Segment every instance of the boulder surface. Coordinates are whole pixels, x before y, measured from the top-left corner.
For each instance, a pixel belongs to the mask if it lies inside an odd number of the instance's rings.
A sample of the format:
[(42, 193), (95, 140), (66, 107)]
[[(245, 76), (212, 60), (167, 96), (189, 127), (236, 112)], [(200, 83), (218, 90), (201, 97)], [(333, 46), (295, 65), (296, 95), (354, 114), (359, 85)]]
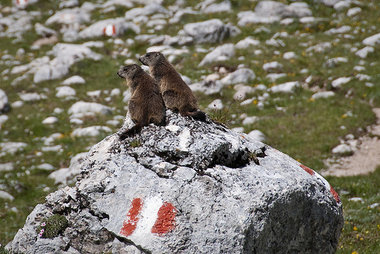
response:
[[(161, 253), (334, 253), (343, 224), (342, 207), (338, 195), (324, 178), (317, 173), (277, 150), (251, 138), (246, 134), (234, 132), (209, 120), (202, 122), (184, 118), (168, 110), (166, 126), (145, 126), (139, 134), (119, 142), (118, 134), (112, 134), (93, 147), (80, 165), (81, 172), (75, 187), (66, 187), (48, 195), (44, 204), (37, 205), (7, 248), (16, 253)], [(121, 131), (134, 125), (128, 116)]]

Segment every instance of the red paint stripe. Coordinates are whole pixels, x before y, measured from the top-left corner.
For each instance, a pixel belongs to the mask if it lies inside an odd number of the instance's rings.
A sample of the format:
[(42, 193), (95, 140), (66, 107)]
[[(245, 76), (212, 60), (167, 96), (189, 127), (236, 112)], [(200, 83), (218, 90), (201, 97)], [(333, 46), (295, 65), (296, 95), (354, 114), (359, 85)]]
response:
[(335, 200), (339, 203), (341, 202), (340, 199), (340, 198), (338, 194), (333, 188), (330, 184), (330, 191), (332, 194)]
[(120, 234), (126, 236), (130, 236), (134, 231), (136, 229), (138, 220), (139, 220), (138, 216), (141, 211), (142, 207), (142, 203), (143, 203), (141, 198), (136, 198), (132, 200), (132, 205), (127, 215), (127, 219), (123, 222), (123, 226), (120, 231)]
[(305, 170), (305, 171), (311, 175), (314, 175), (315, 173), (313, 170), (301, 164), (300, 163), (300, 167)]
[(103, 30), (103, 34), (106, 35), (106, 28), (108, 27), (104, 27)]
[(171, 203), (165, 202), (164, 203), (160, 208), (158, 212), (158, 217), (151, 231), (153, 233), (155, 233), (161, 236), (169, 232), (175, 228), (175, 217), (177, 213), (177, 210)]
[(115, 35), (116, 33), (116, 28), (114, 24), (112, 27), (112, 34)]

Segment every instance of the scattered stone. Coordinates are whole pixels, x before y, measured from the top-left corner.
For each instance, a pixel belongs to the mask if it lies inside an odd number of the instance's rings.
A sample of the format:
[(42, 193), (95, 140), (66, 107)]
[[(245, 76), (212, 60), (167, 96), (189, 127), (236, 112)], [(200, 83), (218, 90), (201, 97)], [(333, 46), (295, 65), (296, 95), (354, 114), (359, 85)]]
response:
[(333, 88), (339, 88), (343, 85), (351, 81), (353, 79), (350, 77), (343, 77), (333, 80), (331, 84)]
[(46, 163), (41, 164), (34, 167), (37, 169), (49, 171), (51, 171), (55, 169), (55, 167), (50, 164)]
[(367, 57), (369, 53), (373, 53), (374, 52), (374, 48), (370, 46), (367, 46), (359, 50), (354, 54), (358, 56), (361, 58), (365, 58)]
[(224, 24), (221, 20), (217, 19), (212, 19), (206, 21), (194, 23), (189, 23), (184, 26), (182, 31), (179, 32), (179, 34), (184, 33), (184, 35), (192, 37), (195, 43), (214, 43), (221, 42), (231, 36), (235, 36), (240, 33), (239, 29), (229, 24)]
[(83, 30), (79, 33), (79, 37), (84, 39), (105, 36), (118, 36), (122, 35), (127, 31), (129, 30), (135, 32), (133, 33), (139, 34), (140, 32), (140, 28), (136, 24), (129, 22), (125, 22), (127, 21), (123, 18), (115, 18), (117, 19), (112, 19), (102, 20), (95, 23)]
[(201, 3), (201, 12), (209, 14), (210, 13), (229, 12), (231, 12), (231, 4), (229, 0), (224, 0), (223, 2), (217, 3), (213, 3), (213, 1), (205, 1)]
[(250, 93), (252, 93), (256, 90), (253, 87), (247, 86), (240, 84), (238, 84), (234, 86), (234, 88), (237, 92), (234, 94), (233, 98), (240, 101), (245, 99), (247, 94)]
[(270, 88), (269, 90), (274, 93), (293, 93), (296, 88), (300, 87), (300, 85), (298, 81), (290, 81), (292, 82), (287, 82), (282, 84), (276, 85)]
[(80, 101), (73, 104), (68, 111), (68, 112), (71, 116), (71, 118), (81, 118), (87, 116), (92, 116), (97, 114), (108, 115), (106, 114), (111, 114), (112, 112), (111, 108), (98, 103)]
[(58, 122), (58, 118), (53, 116), (49, 117), (48, 117), (41, 122), (44, 124), (45, 124), (49, 125), (54, 124)]
[(313, 94), (311, 98), (313, 99), (328, 98), (333, 96), (336, 94), (332, 91), (321, 91), (323, 92), (318, 92), (314, 94)]
[(199, 66), (203, 66), (214, 62), (221, 62), (229, 60), (229, 59), (235, 55), (234, 45), (232, 44), (225, 44), (215, 48), (215, 49), (206, 55), (200, 63)]
[(350, 155), (354, 152), (353, 151), (352, 147), (346, 144), (341, 144), (337, 146), (332, 149), (332, 153), (338, 155)]
[(288, 5), (279, 2), (273, 1), (260, 1), (256, 6), (254, 12), (250, 11), (246, 11), (238, 13), (239, 22), (238, 23), (239, 26), (243, 26), (254, 23), (272, 23), (277, 22), (284, 18), (295, 17), (299, 18), (313, 15), (309, 8), (307, 4), (299, 2)]
[(359, 202), (363, 203), (364, 202), (363, 198), (357, 197), (354, 197), (350, 198), (347, 200), (355, 202)]
[(19, 94), (19, 95), (21, 99), (22, 100), (28, 102), (37, 101), (42, 100), (48, 98), (45, 95), (36, 93), (22, 93), (24, 94)]
[(81, 84), (85, 84), (86, 83), (84, 79), (84, 78), (81, 77), (77, 75), (76, 75), (74, 76), (73, 76), (63, 81), (61, 84), (64, 85)]
[(242, 69), (237, 69), (237, 70), (229, 74), (221, 80), (222, 84), (224, 85), (228, 85), (240, 83), (247, 83), (255, 79), (256, 78), (255, 74), (251, 69), (245, 68), (240, 68)]
[(240, 49), (244, 49), (251, 48), (251, 47), (260, 45), (260, 41), (259, 41), (255, 39), (250, 36), (242, 40), (237, 43), (236, 42), (235, 48)]
[(360, 13), (362, 10), (360, 7), (356, 7), (349, 9), (347, 12), (347, 16), (350, 17), (354, 16)]
[(0, 190), (0, 199), (3, 199), (13, 201), (14, 199), (14, 197), (8, 193), (2, 190)]
[(380, 33), (376, 34), (372, 36), (368, 37), (367, 38), (363, 40), (363, 44), (365, 44), (367, 46), (374, 46), (378, 44), (380, 44)]
[(297, 57), (297, 55), (293, 52), (286, 52), (283, 54), (283, 58), (287, 60), (293, 59)]
[(220, 92), (224, 86), (221, 81), (217, 80), (203, 80), (203, 81), (191, 84), (191, 85), (188, 86), (190, 87), (192, 91), (202, 92), (204, 94), (208, 95), (220, 93)]
[(10, 163), (0, 163), (0, 172), (4, 172), (11, 171), (14, 169), (14, 166), (12, 162), (8, 162)]
[(0, 114), (3, 113), (8, 112), (10, 110), (10, 106), (8, 102), (8, 98), (5, 92), (1, 89), (0, 90)]
[(272, 82), (275, 82), (276, 80), (287, 76), (287, 74), (283, 73), (270, 73), (265, 77), (268, 79)]
[(263, 65), (263, 69), (267, 72), (272, 72), (280, 70), (284, 67), (283, 66), (281, 63), (275, 61), (273, 62), (266, 63)]
[(103, 57), (101, 55), (94, 52), (89, 48), (83, 45), (77, 44), (73, 44), (59, 43), (54, 46), (51, 53), (56, 56), (54, 59), (46, 63), (41, 66), (37, 66), (30, 71), (34, 74), (33, 82), (37, 83), (48, 80), (57, 79), (61, 78), (68, 74), (70, 67), (75, 63), (87, 58), (97, 61)]
[(254, 116), (250, 117), (246, 117), (242, 122), (243, 125), (250, 125), (258, 121), (258, 117), (257, 116)]
[(257, 130), (252, 130), (252, 131), (248, 133), (248, 136), (254, 140), (261, 141), (259, 142), (264, 142), (266, 138), (264, 134), (261, 131)]
[(77, 7), (77, 8), (64, 9), (56, 12), (56, 13), (45, 21), (46, 25), (51, 25), (56, 23), (61, 24), (69, 25), (78, 24), (82, 24), (90, 22), (91, 18), (91, 15), (89, 11), (82, 8)]
[(76, 91), (72, 88), (67, 86), (62, 86), (64, 87), (57, 87), (56, 90), (57, 90), (56, 97), (61, 98), (72, 98), (76, 95)]
[(112, 131), (109, 127), (105, 126), (92, 126), (88, 127), (75, 129), (72, 133), (71, 136), (76, 137), (93, 137), (98, 136), (102, 133), (100, 132), (112, 132)]
[(0, 144), (1, 151), (0, 156), (2, 156), (6, 154), (11, 154), (11, 155), (15, 154), (15, 153), (23, 150), (27, 145), (26, 143), (20, 142), (4, 142)]
[(210, 103), (207, 107), (208, 109), (215, 110), (219, 110), (223, 109), (223, 104), (221, 100), (220, 99), (216, 99)]

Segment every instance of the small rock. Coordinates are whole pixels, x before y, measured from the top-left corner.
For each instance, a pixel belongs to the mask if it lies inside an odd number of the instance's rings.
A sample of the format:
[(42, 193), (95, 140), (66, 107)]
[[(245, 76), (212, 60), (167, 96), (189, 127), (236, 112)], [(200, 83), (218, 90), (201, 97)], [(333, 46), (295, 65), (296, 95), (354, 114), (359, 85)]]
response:
[(61, 98), (71, 98), (75, 96), (76, 95), (76, 91), (72, 88), (67, 86), (62, 86), (64, 87), (57, 87), (56, 90), (57, 90), (56, 97)]
[(283, 65), (280, 63), (275, 61), (273, 62), (266, 63), (263, 65), (263, 69), (267, 72), (275, 71), (279, 70), (283, 68)]
[(223, 104), (221, 100), (219, 99), (217, 99), (213, 101), (206, 107), (209, 109), (219, 110), (223, 109)]
[(343, 155), (352, 154), (353, 152), (352, 147), (346, 144), (341, 144), (332, 149), (332, 153), (338, 155)]
[(61, 84), (64, 85), (81, 84), (85, 84), (86, 83), (84, 79), (84, 78), (81, 77), (77, 75), (76, 75), (74, 76), (73, 76), (63, 81)]
[(363, 10), (359, 7), (355, 7), (350, 9), (347, 11), (347, 16), (350, 17), (354, 16), (361, 12)]
[(376, 34), (372, 36), (368, 37), (367, 38), (363, 40), (363, 44), (367, 45), (368, 46), (374, 46), (378, 44), (380, 44), (380, 33)]
[(5, 92), (1, 89), (0, 90), (0, 114), (4, 112), (5, 112), (9, 111), (10, 107), (8, 102), (8, 98)]
[(253, 116), (251, 117), (247, 117), (243, 120), (242, 124), (245, 125), (250, 125), (258, 121), (258, 117), (257, 116)]
[(250, 36), (238, 42), (235, 46), (237, 49), (242, 49), (251, 48), (251, 47), (260, 45), (260, 41), (259, 41), (255, 39)]
[(4, 172), (11, 171), (14, 169), (14, 166), (12, 162), (8, 162), (10, 163), (0, 163), (0, 172)]
[(112, 131), (109, 127), (105, 126), (92, 126), (88, 127), (75, 129), (72, 133), (71, 136), (76, 137), (93, 137), (98, 136), (102, 133), (100, 132), (112, 132)]
[(364, 202), (363, 198), (357, 197), (354, 197), (350, 198), (347, 200), (355, 202), (359, 202), (363, 203)]
[(370, 46), (367, 46), (359, 50), (354, 54), (358, 56), (361, 58), (365, 58), (367, 57), (369, 53), (373, 53), (374, 52), (374, 48)]
[(55, 169), (53, 165), (52, 167), (52, 165), (47, 163), (42, 163), (44, 164), (41, 164), (37, 166), (34, 167), (37, 169), (49, 171), (51, 171)]
[(339, 88), (343, 85), (351, 81), (352, 78), (350, 77), (343, 77), (336, 79), (332, 81), (331, 85), (333, 85), (331, 86), (335, 88)]
[(229, 74), (221, 80), (222, 84), (224, 85), (228, 85), (240, 83), (247, 83), (255, 79), (256, 78), (255, 74), (251, 69), (245, 68), (240, 68), (242, 69), (237, 69), (237, 70)]
[(287, 60), (293, 59), (297, 57), (297, 55), (293, 52), (286, 52), (283, 54), (283, 58)]
[(12, 201), (14, 200), (14, 197), (8, 193), (4, 191), (0, 190), (0, 199), (4, 199)]
[(217, 19), (213, 19), (205, 21), (194, 23), (190, 23), (186, 24), (183, 28), (183, 32), (179, 32), (184, 34), (193, 38), (195, 43), (219, 43), (231, 36), (235, 36), (240, 33), (239, 29), (229, 24), (224, 24), (221, 20)]
[(234, 45), (232, 44), (225, 44), (215, 48), (215, 49), (206, 55), (200, 63), (199, 66), (203, 66), (214, 62), (221, 62), (229, 60), (229, 59), (235, 55)]
[(271, 87), (269, 90), (274, 93), (293, 93), (296, 88), (299, 87), (300, 87), (300, 85), (298, 81), (291, 81), (293, 82), (288, 82)]
[(48, 125), (53, 124), (57, 122), (58, 122), (58, 118), (53, 116), (49, 117), (43, 120), (42, 122), (43, 124), (47, 124)]
[(261, 131), (257, 130), (252, 130), (252, 131), (248, 133), (248, 136), (253, 139), (261, 142), (264, 142), (266, 138), (264, 134)]
[(313, 94), (311, 98), (313, 99), (328, 98), (333, 96), (336, 94), (332, 91), (321, 91), (323, 92), (318, 92), (314, 94)]
[(74, 104), (69, 108), (68, 112), (71, 116), (73, 118), (79, 117), (80, 118), (84, 116), (90, 116), (96, 114), (100, 114), (104, 115), (111, 114), (112, 111), (111, 108), (98, 103), (87, 102), (79, 101)]

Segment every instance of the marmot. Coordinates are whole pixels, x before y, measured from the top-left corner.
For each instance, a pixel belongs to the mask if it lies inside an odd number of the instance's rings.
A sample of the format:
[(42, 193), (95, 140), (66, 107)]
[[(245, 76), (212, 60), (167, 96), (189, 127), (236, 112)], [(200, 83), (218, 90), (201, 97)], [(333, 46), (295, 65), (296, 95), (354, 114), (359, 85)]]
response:
[(140, 131), (142, 127), (152, 123), (159, 125), (165, 124), (165, 106), (158, 86), (154, 79), (137, 64), (132, 64), (120, 68), (117, 73), (121, 78), (125, 78), (127, 83), (131, 90), (131, 97), (129, 101), (129, 111), (132, 120), (135, 124), (135, 126), (120, 135), (121, 140)]
[(190, 116), (197, 120), (206, 121), (206, 114), (198, 109), (197, 101), (191, 90), (188, 85), (184, 82), (180, 75), (174, 68), (167, 60), (162, 53), (158, 52), (150, 52), (138, 58), (141, 63), (150, 67), (150, 73), (155, 79), (159, 85), (162, 96), (166, 107), (174, 111), (179, 113), (184, 116)]

